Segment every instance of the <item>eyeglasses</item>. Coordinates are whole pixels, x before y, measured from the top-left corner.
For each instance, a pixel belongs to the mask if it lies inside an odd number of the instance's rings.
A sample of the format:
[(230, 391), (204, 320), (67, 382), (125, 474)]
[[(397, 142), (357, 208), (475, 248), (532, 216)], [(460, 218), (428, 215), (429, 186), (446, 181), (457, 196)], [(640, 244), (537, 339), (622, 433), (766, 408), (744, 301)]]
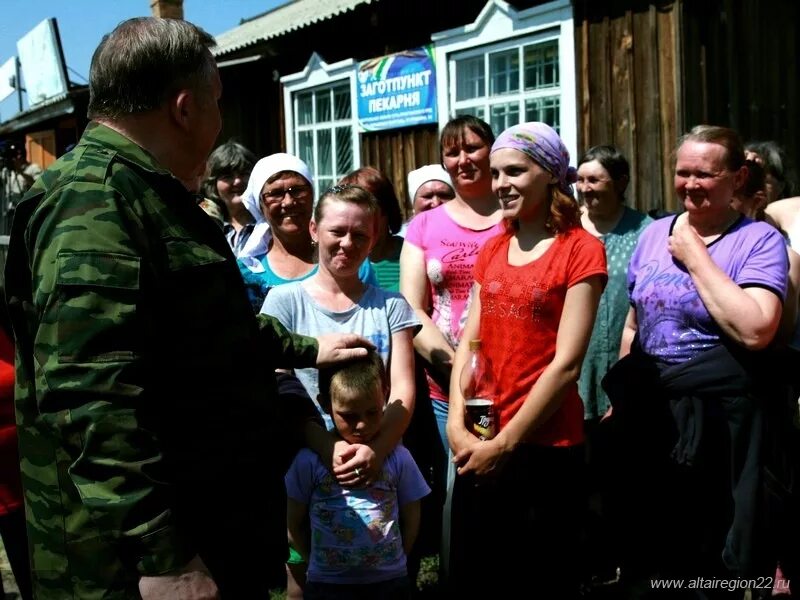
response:
[(299, 185), (286, 188), (278, 188), (271, 190), (269, 190), (261, 195), (262, 202), (273, 203), (281, 201), (288, 194), (292, 199), (297, 200), (305, 199), (311, 195), (311, 187), (307, 185)]

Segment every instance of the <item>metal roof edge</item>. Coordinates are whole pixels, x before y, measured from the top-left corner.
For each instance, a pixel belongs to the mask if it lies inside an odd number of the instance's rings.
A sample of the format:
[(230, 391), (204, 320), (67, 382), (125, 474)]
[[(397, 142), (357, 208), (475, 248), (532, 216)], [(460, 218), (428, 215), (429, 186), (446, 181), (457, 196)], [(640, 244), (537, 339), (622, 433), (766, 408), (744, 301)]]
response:
[[(238, 36), (234, 33), (243, 28), (263, 30), (268, 22), (273, 19), (277, 21), (282, 17), (281, 12), (307, 4), (318, 3), (320, 0), (295, 0), (262, 15), (243, 22), (238, 26), (216, 36), (218, 46), (212, 49), (212, 54), (217, 58), (223, 57), (229, 54), (304, 28), (310, 25), (327, 20), (341, 14), (355, 10), (359, 5), (370, 4), (379, 0), (342, 0), (343, 6), (331, 7), (330, 12), (315, 15), (304, 21), (290, 24), (283, 28), (260, 35), (256, 34), (237, 42), (236, 37), (245, 37), (245, 32)], [(231, 44), (225, 44), (225, 37), (232, 37)], [(221, 44), (219, 37), (223, 37)]]

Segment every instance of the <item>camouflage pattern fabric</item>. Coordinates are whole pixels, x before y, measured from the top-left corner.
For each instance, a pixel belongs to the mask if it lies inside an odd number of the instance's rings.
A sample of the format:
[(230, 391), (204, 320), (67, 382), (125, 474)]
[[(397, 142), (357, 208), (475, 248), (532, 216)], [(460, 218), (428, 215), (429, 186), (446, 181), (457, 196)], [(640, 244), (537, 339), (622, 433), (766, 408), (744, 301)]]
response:
[[(222, 233), (186, 190), (146, 152), (110, 128), (92, 122), (77, 147), (46, 170), (17, 208), (6, 269), (6, 291), (16, 339), (16, 408), (35, 592), (39, 599), (138, 598), (138, 577), (163, 573), (181, 566), (199, 552), (227, 597), (258, 597), (253, 579), (264, 562), (248, 541), (285, 534), (282, 473), (270, 465), (292, 427), (277, 399), (274, 368), (314, 365), (317, 352), (317, 340), (288, 333), (275, 319), (252, 315), (234, 258)], [(273, 492), (256, 496), (247, 487), (255, 478)]]

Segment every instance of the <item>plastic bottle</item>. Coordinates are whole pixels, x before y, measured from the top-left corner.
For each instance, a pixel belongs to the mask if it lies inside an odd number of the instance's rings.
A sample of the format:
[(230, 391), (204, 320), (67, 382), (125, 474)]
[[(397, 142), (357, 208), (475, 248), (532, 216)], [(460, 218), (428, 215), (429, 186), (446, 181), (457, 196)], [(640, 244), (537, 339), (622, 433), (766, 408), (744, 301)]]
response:
[(492, 368), (487, 356), (481, 350), (481, 340), (469, 340), (470, 355), (462, 370), (460, 377), (461, 390), (465, 401), (466, 425), (469, 430), (481, 440), (491, 439), (496, 435), (495, 401), (497, 388)]

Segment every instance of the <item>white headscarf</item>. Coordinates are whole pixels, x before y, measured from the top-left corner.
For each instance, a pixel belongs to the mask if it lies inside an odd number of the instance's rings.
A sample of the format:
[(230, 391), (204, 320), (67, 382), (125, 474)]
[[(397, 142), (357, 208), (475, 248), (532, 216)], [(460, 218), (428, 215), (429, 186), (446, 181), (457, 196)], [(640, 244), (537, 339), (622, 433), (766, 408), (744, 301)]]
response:
[(295, 156), (285, 153), (275, 153), (259, 160), (255, 165), (251, 173), (246, 191), (242, 197), (242, 201), (244, 205), (254, 218), (255, 222), (255, 227), (238, 258), (245, 258), (259, 256), (266, 254), (271, 236), (268, 225), (261, 210), (259, 199), (265, 183), (275, 174), (284, 171), (293, 171), (305, 178), (313, 190), (313, 179), (307, 164)]
[(413, 203), (418, 189), (424, 184), (430, 181), (435, 180), (443, 182), (452, 188), (454, 188), (451, 178), (445, 169), (440, 164), (429, 164), (408, 173), (407, 179), (408, 185), (408, 191), (411, 202)]

